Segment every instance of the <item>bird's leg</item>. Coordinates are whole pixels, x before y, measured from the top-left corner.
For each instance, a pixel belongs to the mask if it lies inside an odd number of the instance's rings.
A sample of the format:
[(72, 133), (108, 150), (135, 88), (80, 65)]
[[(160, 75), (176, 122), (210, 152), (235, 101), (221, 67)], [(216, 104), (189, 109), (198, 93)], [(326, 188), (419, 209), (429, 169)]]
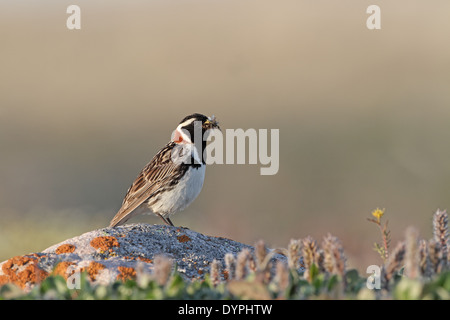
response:
[(162, 216), (161, 214), (157, 213), (155, 214), (157, 215), (163, 220), (165, 224), (172, 226), (174, 226), (170, 219), (168, 217), (167, 219)]
[(170, 219), (171, 218), (166, 218), (166, 219), (172, 227), (173, 225), (174, 227), (174, 225)]

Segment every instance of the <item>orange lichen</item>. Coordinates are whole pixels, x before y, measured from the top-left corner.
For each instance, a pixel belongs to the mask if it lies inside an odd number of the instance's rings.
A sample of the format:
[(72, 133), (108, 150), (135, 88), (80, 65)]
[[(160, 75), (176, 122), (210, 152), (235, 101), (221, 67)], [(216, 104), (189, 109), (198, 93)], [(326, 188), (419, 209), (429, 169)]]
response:
[(135, 279), (136, 277), (136, 272), (134, 268), (130, 267), (119, 266), (118, 269), (120, 273), (118, 274), (117, 279), (120, 280), (125, 281), (131, 279)]
[(111, 236), (100, 236), (102, 237), (97, 237), (93, 239), (90, 243), (90, 245), (96, 249), (100, 249), (102, 251), (107, 251), (107, 250), (112, 248), (113, 247), (119, 247), (120, 245), (115, 237)]
[(228, 270), (222, 270), (222, 275), (224, 279), (224, 280), (228, 280), (229, 276), (229, 274)]
[(0, 276), (0, 286), (4, 285), (5, 284), (9, 283), (9, 276), (1, 275)]
[(85, 268), (81, 268), (80, 272), (87, 272), (91, 280), (91, 281), (95, 281), (98, 274), (101, 271), (106, 268), (105, 267), (103, 264), (93, 261), (89, 264), (89, 266)]
[(137, 259), (144, 262), (149, 263), (153, 263), (153, 260), (151, 259), (139, 256), (138, 255)]
[(53, 274), (62, 276), (66, 279), (75, 272), (75, 270), (71, 270), (73, 271), (68, 275), (68, 271), (67, 269), (73, 265), (75, 265), (75, 263), (73, 262), (65, 261), (57, 264), (57, 265), (53, 271)]
[(191, 237), (190, 239), (189, 237), (185, 235), (180, 235), (182, 236), (178, 236), (177, 239), (178, 241), (182, 243), (186, 242), (191, 241)]
[(12, 258), (5, 262), (2, 266), (2, 270), (4, 274), (0, 279), (1, 284), (9, 283), (13, 283), (24, 289), (27, 284), (35, 284), (40, 282), (48, 276), (48, 273), (37, 266), (39, 256), (35, 255), (30, 256), (17, 256)]
[(74, 245), (70, 244), (65, 244), (61, 245), (55, 250), (56, 254), (71, 253), (73, 253), (75, 251), (76, 247)]

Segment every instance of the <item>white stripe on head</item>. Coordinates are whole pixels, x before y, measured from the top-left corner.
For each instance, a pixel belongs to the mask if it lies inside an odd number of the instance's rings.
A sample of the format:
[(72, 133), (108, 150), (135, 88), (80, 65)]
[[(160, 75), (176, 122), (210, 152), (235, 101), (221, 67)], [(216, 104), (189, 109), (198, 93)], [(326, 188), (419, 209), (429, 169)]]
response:
[(195, 118), (191, 118), (179, 124), (174, 132), (175, 136), (175, 138), (173, 134), (172, 137), (172, 141), (173, 141), (177, 143), (186, 143), (193, 144), (194, 142), (190, 132), (186, 129), (183, 128), (185, 128), (192, 125), (194, 126), (194, 134), (198, 134), (202, 135), (202, 122)]
[(190, 118), (192, 119), (189, 119), (179, 124), (180, 125), (176, 128), (178, 129), (178, 128), (186, 126), (190, 124), (195, 121), (197, 120), (194, 118)]

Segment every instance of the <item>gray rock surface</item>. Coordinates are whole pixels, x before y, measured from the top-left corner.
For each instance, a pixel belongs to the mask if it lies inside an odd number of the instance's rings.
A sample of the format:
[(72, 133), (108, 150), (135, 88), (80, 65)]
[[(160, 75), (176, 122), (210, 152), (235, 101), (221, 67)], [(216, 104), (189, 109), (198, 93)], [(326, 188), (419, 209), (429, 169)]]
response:
[[(48, 248), (41, 252), (12, 258), (0, 264), (0, 284), (11, 282), (15, 283), (24, 288), (29, 288), (50, 274), (55, 273), (68, 277), (79, 271), (86, 271), (92, 281), (105, 284), (120, 279), (132, 278), (136, 276), (136, 270), (153, 273), (155, 256), (163, 255), (172, 259), (179, 273), (187, 279), (201, 279), (209, 270), (210, 263), (215, 259), (222, 262), (226, 253), (232, 253), (236, 256), (244, 247), (253, 251), (253, 247), (222, 237), (208, 236), (185, 228), (160, 225), (152, 225), (139, 223), (111, 228), (98, 229), (64, 241)], [(285, 259), (285, 257), (277, 254), (274, 259)]]

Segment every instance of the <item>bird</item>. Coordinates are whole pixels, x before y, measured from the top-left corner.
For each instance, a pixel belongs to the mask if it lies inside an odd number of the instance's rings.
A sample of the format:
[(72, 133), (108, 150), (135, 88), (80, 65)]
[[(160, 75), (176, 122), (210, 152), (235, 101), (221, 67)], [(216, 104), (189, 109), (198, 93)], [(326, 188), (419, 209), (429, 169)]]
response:
[(141, 214), (152, 213), (161, 218), (166, 225), (174, 226), (169, 216), (179, 211), (183, 210), (195, 200), (201, 191), (204, 181), (206, 165), (204, 155), (207, 140), (204, 136), (210, 134), (212, 130), (221, 130), (215, 116), (208, 117), (198, 112), (184, 117), (173, 132), (171, 141), (163, 147), (141, 171), (126, 193), (121, 207), (111, 221), (109, 227), (115, 227), (121, 225), (134, 216)]

